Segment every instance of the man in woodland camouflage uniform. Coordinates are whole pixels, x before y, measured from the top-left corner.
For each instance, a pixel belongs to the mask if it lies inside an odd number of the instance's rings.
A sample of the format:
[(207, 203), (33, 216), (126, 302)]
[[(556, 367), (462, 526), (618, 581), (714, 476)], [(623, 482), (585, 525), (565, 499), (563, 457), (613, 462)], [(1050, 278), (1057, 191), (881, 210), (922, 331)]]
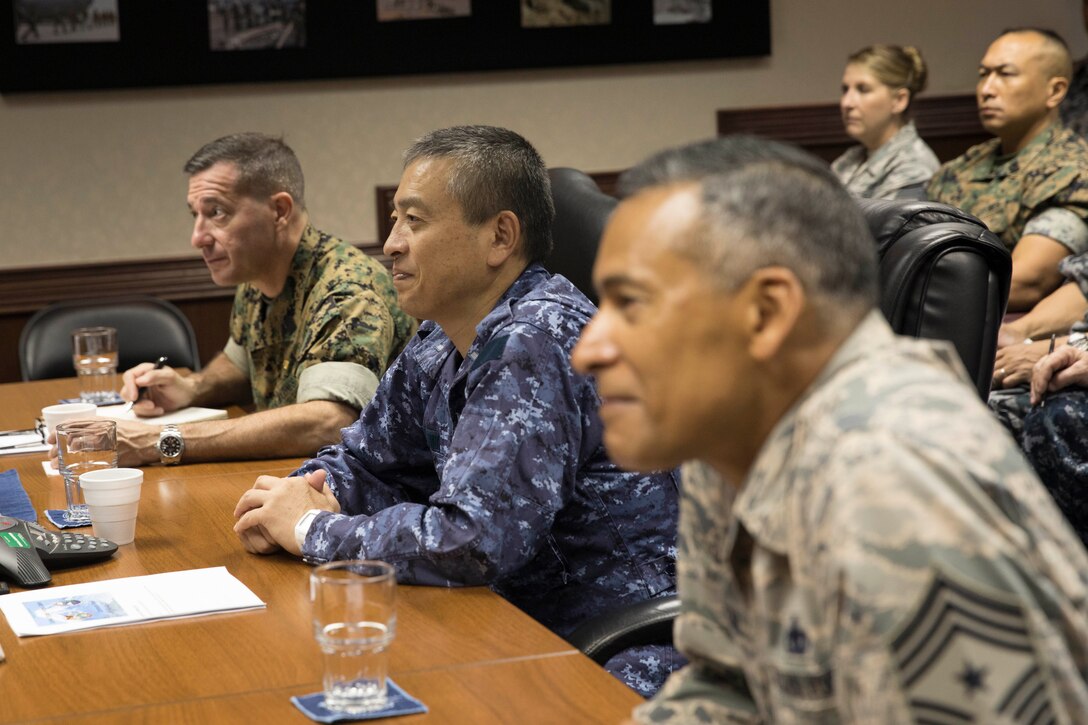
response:
[(1088, 228), (1083, 221), (1088, 215), (1088, 143), (1060, 124), (1059, 107), (1067, 91), (1073, 66), (1065, 42), (1050, 30), (1020, 29), (1005, 32), (991, 44), (979, 66), (977, 98), (982, 126), (997, 137), (976, 146), (939, 169), (927, 187), (928, 198), (957, 207), (980, 218), (1013, 252), (1013, 272), (1009, 311), (1027, 311), (1057, 288), (1062, 279), (1057, 264), (1066, 256), (1088, 251)]
[[(568, 355), (594, 306), (566, 278), (548, 273), (540, 264), (550, 250), (554, 209), (544, 162), (527, 141), (511, 131), (485, 125), (442, 129), (419, 139), (406, 153), (405, 167), (394, 200), (395, 225), (384, 248), (393, 259), (394, 281), (404, 310), (427, 321), (384, 377), (375, 396), (337, 446), (324, 449), (289, 478), (260, 477), (238, 503), (236, 530), (248, 550), (262, 554), (283, 548), (312, 562), (371, 557), (392, 562), (400, 582), (441, 586), (485, 584), (562, 636), (587, 619), (619, 606), (674, 592), (677, 491), (675, 472), (639, 474), (620, 471), (606, 457), (593, 381), (572, 371)], [(652, 694), (678, 660), (671, 647), (649, 646), (620, 652), (607, 667), (640, 693)]]
[(874, 305), (877, 285), (875, 247), (860, 212), (824, 164), (792, 147), (735, 136), (664, 152), (626, 173), (620, 184), (625, 195), (606, 228), (593, 272), (602, 303), (573, 352), (574, 367), (597, 378), (608, 454), (626, 469), (651, 470), (684, 463), (678, 565), (679, 613), (674, 640), (691, 664), (673, 675), (656, 698), (634, 711), (638, 722), (890, 723), (1080, 721), (1088, 710), (1088, 556), (1007, 435), (979, 401), (951, 345), (896, 337)]
[[(252, 132), (220, 138), (202, 147), (184, 166), (190, 176), (188, 204), (195, 220), (192, 243), (202, 254), (214, 281), (221, 286), (238, 285), (226, 348), (202, 370), (184, 378), (168, 367), (158, 370), (146, 362), (124, 373), (123, 397), (134, 400), (141, 386), (148, 388), (150, 398), (133, 406), (138, 415), (155, 415), (192, 405), (217, 405), (252, 402), (258, 412), (236, 419), (180, 425), (184, 461), (313, 455), (321, 446), (337, 441), (340, 428), (349, 425), (371, 398), (381, 375), (415, 330), (415, 321), (400, 310), (388, 271), (367, 254), (310, 226), (304, 202), (303, 173), (294, 152), (279, 139)], [(139, 423), (118, 424), (120, 464), (135, 465), (158, 460), (159, 427)]]

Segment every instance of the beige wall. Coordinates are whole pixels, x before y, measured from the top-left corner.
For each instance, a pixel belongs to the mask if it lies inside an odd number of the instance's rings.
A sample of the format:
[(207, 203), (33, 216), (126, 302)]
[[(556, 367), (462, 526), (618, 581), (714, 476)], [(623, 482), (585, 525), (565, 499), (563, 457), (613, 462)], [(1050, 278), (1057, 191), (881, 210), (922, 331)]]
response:
[(400, 151), (418, 134), (436, 127), (468, 122), (504, 125), (520, 131), (536, 145), (550, 165), (570, 165), (593, 171), (621, 169), (660, 147), (714, 135), (716, 109), (834, 101), (845, 55), (868, 42), (914, 43), (921, 47), (931, 67), (931, 94), (961, 93), (972, 89), (977, 61), (989, 39), (1006, 26), (1029, 24), (1052, 27), (1066, 35), (1078, 57), (1088, 48), (1076, 0), (772, 0), (772, 56), (732, 61), (346, 81), (0, 96), (0, 269), (79, 262), (188, 255), (189, 218), (184, 205), (185, 180), (179, 166), (203, 142), (238, 129), (283, 133), (300, 157), (307, 177), (307, 198), (313, 220), (324, 229), (354, 241), (375, 240), (374, 186), (398, 181)]

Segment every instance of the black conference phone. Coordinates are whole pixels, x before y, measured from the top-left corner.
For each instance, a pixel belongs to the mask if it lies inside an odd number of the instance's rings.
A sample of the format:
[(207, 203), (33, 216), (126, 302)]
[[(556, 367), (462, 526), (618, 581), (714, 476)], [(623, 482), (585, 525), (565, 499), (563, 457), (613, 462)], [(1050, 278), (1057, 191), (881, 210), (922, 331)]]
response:
[(82, 565), (108, 558), (114, 554), (118, 547), (115, 543), (99, 537), (63, 532), (51, 532), (33, 522), (0, 515), (0, 575), (5, 577), (24, 587), (40, 586), (48, 583), (51, 579), (50, 570)]

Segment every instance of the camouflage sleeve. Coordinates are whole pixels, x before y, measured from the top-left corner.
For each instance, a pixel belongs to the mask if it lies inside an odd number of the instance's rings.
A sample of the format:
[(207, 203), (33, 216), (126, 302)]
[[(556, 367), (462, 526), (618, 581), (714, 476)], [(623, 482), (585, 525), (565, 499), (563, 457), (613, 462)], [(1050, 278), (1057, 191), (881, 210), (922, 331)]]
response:
[(1088, 225), (1075, 213), (1067, 209), (1058, 207), (1049, 207), (1032, 216), (1027, 222), (1022, 235), (1037, 234), (1050, 238), (1064, 245), (1074, 255), (1088, 251)]
[(301, 403), (313, 400), (330, 400), (345, 403), (359, 412), (372, 398), (378, 385), (378, 379), (371, 370), (356, 363), (346, 362), (321, 362), (305, 368), (300, 375), (297, 388), (296, 401)]
[[(334, 491), (346, 510), (360, 515), (323, 516), (316, 521), (306, 543), (324, 558), (376, 557), (395, 564), (400, 582), (445, 586), (483, 584), (520, 568), (535, 556), (556, 515), (572, 494), (580, 447), (581, 421), (579, 386), (586, 383), (572, 372), (564, 349), (548, 335), (507, 330), (483, 349), (466, 381), (464, 406), (456, 420), (426, 420), (425, 427), (452, 426), (449, 448), (417, 449), (415, 463), (421, 467), (424, 451), (433, 456), (432, 469), (439, 471), (440, 485), (424, 499), (408, 490), (400, 503), (387, 496), (380, 508), (358, 497), (372, 498), (371, 483), (384, 477), (370, 467), (365, 477), (335, 475)], [(424, 411), (402, 409), (381, 402), (388, 376), (358, 425), (345, 431), (346, 450), (354, 460), (379, 458), (393, 467), (413, 468), (413, 460), (401, 460), (396, 442), (402, 433), (398, 429), (411, 415), (421, 419)], [(373, 426), (385, 428), (386, 444), (371, 450)], [(438, 438), (436, 432), (425, 432), (425, 437)], [(407, 435), (417, 435), (414, 422)], [(362, 502), (368, 512), (358, 513)]]
[[(326, 470), (328, 482), (345, 514), (335, 519), (350, 520), (352, 516), (372, 514), (394, 505), (420, 497), (415, 492), (434, 488), (437, 480), (433, 460), (423, 427), (423, 396), (415, 362), (409, 349), (395, 360), (356, 422), (342, 431), (341, 443), (320, 449), (316, 457), (303, 463), (293, 476), (320, 469)], [(334, 523), (328, 520), (311, 527), (311, 536), (302, 550), (307, 556), (317, 559), (353, 558), (354, 555), (338, 556), (336, 551), (366, 555), (360, 544), (333, 538), (327, 531)]]
[(247, 378), (251, 376), (251, 366), (249, 356), (246, 350), (232, 338), (229, 338), (223, 350), (224, 355), (238, 368), (246, 374)]
[(1076, 284), (1087, 299), (1088, 297), (1088, 253), (1081, 254), (1067, 257), (1059, 263), (1059, 270), (1066, 279), (1070, 280)]
[(382, 375), (391, 356), (395, 329), (392, 316), (383, 298), (370, 285), (354, 284), (349, 286), (342, 286), (321, 298), (306, 314), (305, 346), (302, 355), (302, 368), (322, 362), (347, 362), (359, 364), (367, 368), (378, 378)]
[[(960, 456), (951, 456), (937, 445), (922, 450), (888, 433), (866, 433), (841, 436), (813, 491), (809, 521), (800, 525), (813, 534), (801, 547), (812, 547), (812, 559), (797, 574), (812, 587), (814, 607), (834, 614), (826, 620), (829, 631), (812, 633), (831, 642), (836, 710), (844, 721), (863, 723), (921, 722), (938, 713), (977, 722), (1020, 722), (1013, 714), (1030, 697), (1034, 714), (1062, 708), (1053, 698), (1062, 686), (1052, 675), (1070, 664), (1052, 656), (1047, 614), (1069, 608), (1060, 590), (1041, 592), (1031, 572), (1048, 571), (1054, 562), (1044, 562), (1050, 542), (1007, 539), (1003, 534), (1037, 513), (1052, 520), (1051, 510), (1012, 446), (980, 436), (959, 436)], [(996, 502), (981, 488), (997, 471), (1010, 490)], [(1023, 530), (1046, 532), (1041, 519)]]

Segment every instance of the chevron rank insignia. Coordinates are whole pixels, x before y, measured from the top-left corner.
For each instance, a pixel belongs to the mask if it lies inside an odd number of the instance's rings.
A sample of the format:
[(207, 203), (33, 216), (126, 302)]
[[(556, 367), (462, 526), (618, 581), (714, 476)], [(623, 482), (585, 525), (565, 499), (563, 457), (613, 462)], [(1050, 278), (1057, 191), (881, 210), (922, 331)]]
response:
[(1012, 601), (999, 600), (938, 575), (913, 617), (892, 643), (893, 654), (898, 662), (900, 676), (916, 722), (953, 723), (981, 722), (978, 717), (996, 717), (1002, 723), (1035, 723), (1052, 721), (1050, 699), (1038, 666), (1029, 632), (1021, 608)]

